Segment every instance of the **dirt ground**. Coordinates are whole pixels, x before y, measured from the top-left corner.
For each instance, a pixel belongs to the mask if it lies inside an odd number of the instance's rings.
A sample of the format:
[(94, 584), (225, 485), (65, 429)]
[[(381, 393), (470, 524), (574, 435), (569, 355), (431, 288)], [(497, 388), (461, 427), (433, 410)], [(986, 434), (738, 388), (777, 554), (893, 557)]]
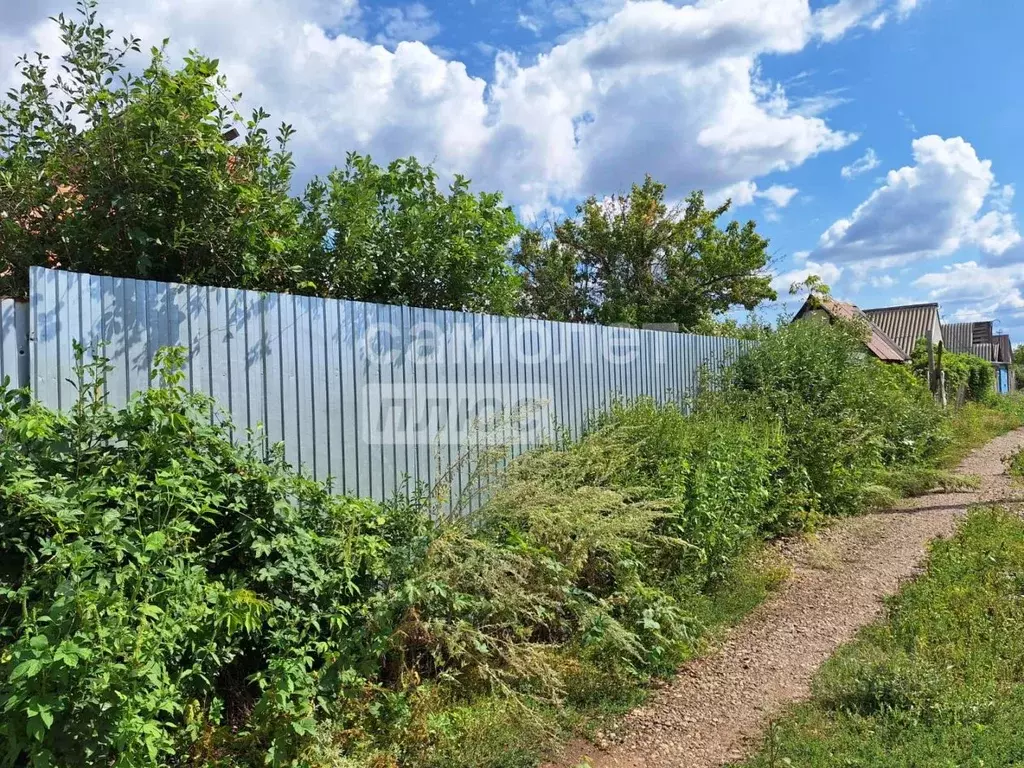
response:
[(957, 469), (961, 473), (981, 476), (981, 488), (972, 492), (928, 495), (904, 501), (895, 509), (838, 522), (818, 537), (788, 543), (780, 547), (794, 568), (785, 586), (733, 630), (715, 652), (685, 665), (674, 680), (653, 695), (648, 703), (628, 715), (614, 731), (600, 734), (597, 746), (583, 741), (572, 742), (548, 768), (589, 764), (599, 768), (710, 768), (740, 759), (759, 746), (766, 723), (791, 703), (807, 697), (813, 672), (842, 644), (852, 639), (857, 630), (879, 617), (883, 598), (894, 593), (902, 581), (914, 575), (932, 538), (948, 535), (969, 505), (1024, 502), (1024, 488), (1012, 484), (1001, 459), (1024, 442), (1024, 429), (1002, 436), (972, 453)]

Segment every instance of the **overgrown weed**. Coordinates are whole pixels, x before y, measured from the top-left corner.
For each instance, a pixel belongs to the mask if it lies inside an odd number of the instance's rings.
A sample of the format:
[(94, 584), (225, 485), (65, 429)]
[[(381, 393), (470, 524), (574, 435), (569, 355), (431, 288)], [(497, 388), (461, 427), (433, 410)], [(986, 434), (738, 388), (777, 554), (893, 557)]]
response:
[[(4, 549), (0, 621), (0, 696), (11, 705), (1, 731), (13, 758), (87, 767), (120, 760), (139, 765), (170, 765), (180, 754), (207, 765), (430, 766), (530, 765), (567, 733), (596, 727), (641, 701), (649, 685), (715, 641), (717, 629), (739, 620), (785, 578), (786, 568), (763, 546), (766, 538), (815, 530), (823, 520), (864, 510), (881, 478), (904, 491), (949, 479), (931, 469), (959, 438), (922, 385), (906, 372), (865, 360), (855, 331), (799, 322), (766, 338), (711, 388), (704, 389), (688, 412), (644, 400), (611, 408), (580, 440), (534, 450), (494, 475), (502, 456), (478, 463), (488, 492), (470, 501), (449, 499), (444, 487), (418, 488), (385, 504), (336, 497), (285, 464), (280, 450), (233, 444), (230, 423), (210, 417), (213, 403), (182, 388), (179, 351), (162, 352), (154, 386), (118, 410), (102, 401), (103, 362), (83, 374), (79, 406), (66, 416), (45, 410), (18, 392), (0, 396), (0, 540)], [(981, 407), (960, 410), (954, 418), (978, 425), (968, 440), (1021, 421), (1008, 401), (994, 419)], [(107, 707), (105, 679), (122, 681), (117, 704)], [(453, 503), (462, 515), (438, 514)]]

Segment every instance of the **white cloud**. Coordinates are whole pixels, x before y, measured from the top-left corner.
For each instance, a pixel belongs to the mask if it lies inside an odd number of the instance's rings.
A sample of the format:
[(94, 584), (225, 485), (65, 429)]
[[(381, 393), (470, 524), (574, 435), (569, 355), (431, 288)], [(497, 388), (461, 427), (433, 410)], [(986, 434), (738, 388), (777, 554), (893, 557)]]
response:
[(904, 17), (908, 15), (916, 9), (924, 0), (898, 0), (897, 5), (897, 10), (900, 15)]
[(543, 28), (543, 24), (541, 20), (536, 17), (521, 13), (517, 16), (517, 24), (522, 27), (536, 34), (540, 34)]
[[(997, 208), (1005, 204), (1007, 190), (996, 186), (990, 161), (979, 159), (973, 147), (961, 137), (946, 139), (933, 135), (916, 139), (912, 145), (915, 164), (889, 172), (883, 185), (878, 188), (846, 218), (836, 221), (823, 233), (813, 254), (815, 258), (844, 262), (861, 262), (866, 265), (885, 266), (923, 257), (947, 255), (972, 244), (993, 257), (1012, 257), (1021, 239), (1013, 213)], [(987, 212), (982, 210), (993, 197), (997, 207)]]
[(528, 0), (518, 18), (518, 23), (538, 35), (550, 26), (561, 30), (576, 28), (610, 16), (626, 4), (627, 0)]
[(741, 207), (751, 204), (754, 200), (758, 190), (757, 184), (752, 181), (742, 181), (711, 191), (705, 195), (706, 203), (709, 207), (716, 207), (722, 204), (727, 200), (731, 200), (733, 208)]
[(841, 176), (845, 179), (851, 179), (868, 172), (876, 168), (880, 165), (880, 161), (872, 147), (868, 148), (865, 154), (850, 164), (841, 168)]
[[(901, 21), (906, 19), (920, 4), (922, 0), (896, 0), (892, 4), (886, 0), (836, 0), (838, 1), (823, 7), (814, 13), (813, 23), (816, 35), (825, 41), (830, 42), (842, 37), (852, 30), (864, 27), (872, 31), (878, 31), (893, 17)], [(895, 13), (890, 13), (890, 8), (894, 8)]]
[(874, 14), (883, 4), (882, 0), (838, 0), (838, 1), (817, 11), (814, 16), (815, 30), (826, 42), (835, 40), (843, 36), (851, 29), (862, 24), (871, 24), (877, 21), (878, 16)]
[(434, 18), (429, 8), (418, 2), (407, 6), (384, 8), (381, 12), (383, 29), (376, 37), (376, 41), (383, 44), (392, 45), (402, 41), (428, 41), (440, 34), (441, 28)]
[[(914, 281), (914, 286), (926, 290), (930, 299), (942, 303), (943, 317), (957, 321), (993, 319), (1010, 328), (1016, 327), (1019, 334), (1024, 324), (1024, 270), (1019, 266), (988, 267), (973, 261), (950, 264), (939, 271), (923, 275)], [(1024, 342), (1024, 337), (1015, 340)]]
[(843, 273), (843, 268), (833, 263), (819, 263), (807, 261), (801, 266), (777, 275), (772, 281), (772, 287), (780, 296), (788, 294), (793, 284), (802, 282), (812, 275), (818, 276), (826, 285), (833, 286), (841, 277)]
[(872, 288), (885, 289), (893, 287), (897, 284), (896, 279), (890, 275), (886, 274), (871, 277), (869, 282)]
[(759, 199), (764, 200), (778, 208), (785, 208), (799, 192), (798, 188), (777, 184), (762, 190), (752, 181), (742, 181), (718, 189), (706, 195), (707, 204), (712, 207), (720, 205), (728, 199), (732, 201), (733, 207), (740, 207), (748, 205)]
[(781, 185), (774, 185), (761, 192), (757, 193), (757, 195), (769, 201), (778, 208), (786, 208), (792, 200), (798, 193), (798, 188)]
[[(580, 25), (544, 54), (528, 61), (510, 52), (498, 53), (491, 78), (472, 77), (460, 61), (450, 61), (421, 42), (437, 35), (437, 25), (421, 4), (386, 10), (379, 39), (388, 49), (360, 38), (369, 21), (354, 0), (179, 0), (175, 3), (104, 0), (100, 16), (119, 33), (134, 32), (150, 44), (170, 35), (174, 55), (193, 47), (219, 59), (232, 88), (298, 129), (294, 151), (303, 177), (341, 163), (347, 150), (368, 151), (381, 160), (412, 154), (434, 164), (444, 178), (461, 171), (481, 187), (504, 190), (511, 201), (543, 208), (582, 195), (615, 193), (650, 172), (680, 195), (696, 187), (714, 191), (741, 184), (754, 196), (758, 177), (795, 168), (816, 155), (848, 145), (856, 136), (830, 126), (820, 114), (790, 102), (782, 86), (761, 77), (758, 61), (763, 54), (792, 54), (819, 40), (833, 40), (851, 28), (867, 24), (880, 7), (891, 7), (896, 0), (842, 0), (812, 12), (808, 0), (701, 0), (684, 6), (660, 0), (539, 0)], [(53, 26), (42, 19), (65, 4), (56, 0), (39, 0), (29, 13), (24, 4), (0, 4), (0, 60), (12, 62), (16, 54), (42, 46), (54, 52)], [(782, 199), (771, 187), (760, 194)]]

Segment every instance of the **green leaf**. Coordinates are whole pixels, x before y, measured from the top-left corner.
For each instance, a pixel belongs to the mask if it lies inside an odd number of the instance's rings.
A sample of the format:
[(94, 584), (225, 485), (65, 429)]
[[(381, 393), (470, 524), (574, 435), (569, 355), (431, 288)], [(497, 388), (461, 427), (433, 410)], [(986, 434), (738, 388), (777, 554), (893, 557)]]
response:
[(37, 659), (29, 659), (17, 665), (14, 669), (9, 679), (13, 682), (22, 678), (30, 678), (34, 677), (40, 672), (43, 667), (42, 662)]
[(307, 717), (293, 722), (292, 723), (292, 727), (295, 732), (301, 736), (312, 735), (316, 729), (316, 721), (312, 718)]
[(137, 610), (143, 615), (150, 618), (157, 619), (165, 612), (157, 606), (150, 604), (140, 604)]

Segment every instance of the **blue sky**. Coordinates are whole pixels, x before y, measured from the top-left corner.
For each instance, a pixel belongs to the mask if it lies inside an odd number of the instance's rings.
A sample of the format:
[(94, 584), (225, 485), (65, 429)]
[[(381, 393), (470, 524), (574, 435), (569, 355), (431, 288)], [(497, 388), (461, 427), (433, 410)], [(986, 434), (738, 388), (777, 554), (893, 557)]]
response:
[[(692, 188), (703, 188), (712, 199), (733, 198), (736, 218), (755, 218), (772, 243), (779, 289), (811, 272), (821, 275), (837, 295), (867, 307), (937, 299), (947, 320), (991, 318), (1024, 343), (1024, 251), (1015, 186), (1024, 176), (1020, 139), (1024, 105), (1018, 96), (1024, 5), (1010, 0), (639, 0), (460, 0), (408, 3), (361, 0), (101, 0), (101, 16), (119, 32), (134, 32), (150, 43), (169, 36), (178, 55), (193, 46), (220, 59), (232, 87), (298, 128), (295, 155), (303, 178), (342, 162), (347, 150), (369, 151), (380, 161), (414, 153), (444, 174), (465, 173), (482, 189), (501, 189), (525, 218), (559, 216), (583, 197), (621, 192), (650, 172), (679, 200)], [(0, 5), (0, 86), (10, 82), (15, 55), (28, 49), (57, 50), (48, 15), (71, 7), (63, 0)]]

